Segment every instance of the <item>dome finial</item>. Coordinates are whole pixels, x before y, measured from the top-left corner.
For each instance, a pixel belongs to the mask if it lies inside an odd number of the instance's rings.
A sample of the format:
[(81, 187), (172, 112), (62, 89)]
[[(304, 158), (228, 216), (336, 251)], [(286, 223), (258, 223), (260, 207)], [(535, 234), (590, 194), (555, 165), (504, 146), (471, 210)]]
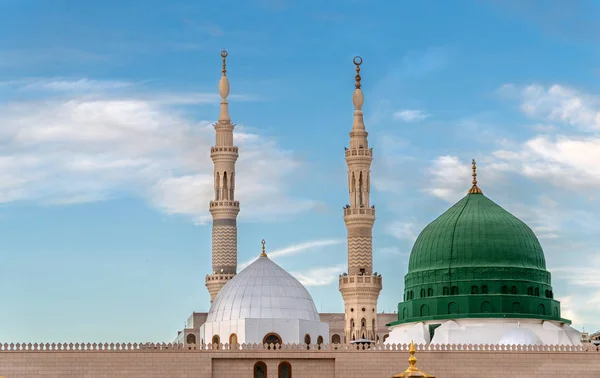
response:
[(267, 255), (265, 251), (265, 246), (266, 242), (264, 239), (261, 241), (262, 247), (262, 251), (260, 255), (260, 257), (267, 257)]
[(468, 194), (482, 194), (482, 190), (477, 186), (477, 181), (476, 176), (477, 178), (476, 167), (476, 163), (475, 159), (472, 159), (472, 177), (473, 177), (471, 189), (468, 192)]
[(356, 72), (355, 81), (356, 79), (355, 85), (356, 89), (360, 89), (361, 87), (360, 64), (361, 66), (362, 62), (362, 58), (360, 56), (356, 56), (355, 58), (354, 56), (353, 62), (356, 66)]

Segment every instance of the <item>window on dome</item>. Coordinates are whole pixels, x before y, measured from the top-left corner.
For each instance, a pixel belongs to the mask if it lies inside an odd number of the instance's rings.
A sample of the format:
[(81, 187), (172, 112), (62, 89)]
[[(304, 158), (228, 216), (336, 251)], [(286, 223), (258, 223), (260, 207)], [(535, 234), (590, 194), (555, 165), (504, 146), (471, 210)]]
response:
[(532, 296), (533, 294), (533, 289), (532, 287), (528, 287), (527, 291), (527, 295)]
[(512, 286), (511, 289), (511, 294), (516, 295), (517, 293), (517, 288), (516, 286)]
[(503, 285), (501, 288), (501, 293), (504, 294), (508, 294), (508, 289), (506, 285)]
[(432, 288), (428, 288), (427, 296), (430, 297), (428, 296), (433, 296), (433, 290)]
[(234, 333), (232, 333), (229, 338), (229, 342), (230, 346), (234, 346), (238, 344), (237, 335)]
[(491, 313), (492, 311), (492, 306), (490, 302), (488, 301), (483, 301), (481, 304), (481, 312), (484, 313)]
[(292, 376), (292, 370), (291, 365), (288, 361), (284, 361), (279, 364), (278, 369), (278, 378), (291, 378)]
[(457, 314), (458, 312), (458, 306), (456, 302), (450, 302), (448, 305), (448, 314)]
[(473, 285), (471, 289), (471, 294), (477, 294), (479, 293), (478, 286), (474, 285)]
[(481, 289), (481, 293), (484, 294), (488, 294), (488, 287), (485, 285), (483, 285)]
[(449, 295), (449, 288), (447, 287), (443, 287), (443, 295)]
[(426, 296), (426, 293), (425, 289), (421, 289), (420, 291), (420, 295), (422, 299), (423, 298)]
[(308, 345), (312, 344), (311, 343), (311, 338), (309, 334), (306, 334), (304, 338), (304, 343)]
[(322, 345), (324, 341), (322, 336), (318, 336), (317, 341), (318, 349), (321, 349), (321, 345)]
[(548, 298), (549, 298), (549, 290), (545, 290), (545, 297)]
[(429, 316), (429, 309), (427, 305), (422, 305), (420, 309), (420, 316)]
[(545, 306), (543, 304), (539, 304), (538, 307), (538, 314), (540, 315), (544, 315), (542, 316), (546, 315), (545, 310)]
[(453, 286), (452, 289), (452, 295), (458, 295), (459, 291), (458, 292), (458, 288), (457, 286)]
[(341, 342), (341, 338), (339, 334), (334, 334), (332, 337), (331, 343), (332, 342), (334, 344), (340, 344)]
[(219, 348), (220, 340), (219, 336), (218, 335), (214, 335), (212, 339), (212, 343), (213, 345), (216, 344), (216, 345), (217, 350)]
[(267, 367), (265, 363), (261, 361), (259, 361), (255, 363), (254, 368), (254, 378), (266, 378), (267, 376)]
[(535, 296), (538, 296), (539, 298), (540, 294), (539, 288), (537, 288), (536, 286), (535, 291)]

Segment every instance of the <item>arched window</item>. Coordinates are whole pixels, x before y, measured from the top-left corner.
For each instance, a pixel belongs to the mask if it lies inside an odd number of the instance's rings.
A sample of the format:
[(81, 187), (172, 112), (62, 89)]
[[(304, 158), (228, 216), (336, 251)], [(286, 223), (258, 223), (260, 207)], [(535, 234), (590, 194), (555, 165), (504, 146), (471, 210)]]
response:
[(448, 305), (448, 314), (457, 314), (458, 312), (458, 304), (457, 306), (456, 302), (450, 302)]
[(538, 314), (541, 315), (545, 316), (546, 314), (545, 310), (545, 306), (543, 304), (539, 304), (538, 307)]
[(506, 285), (503, 285), (501, 288), (501, 292), (502, 294), (506, 294), (508, 293), (508, 289)]
[(212, 339), (212, 344), (215, 345), (216, 343), (216, 347), (218, 350), (218, 347), (219, 349), (220, 339), (218, 335), (214, 335)]
[(319, 335), (317, 339), (317, 343), (318, 349), (321, 349), (321, 345), (322, 345), (324, 341), (323, 337)]
[(481, 293), (484, 294), (488, 294), (488, 287), (485, 285), (483, 285), (481, 289)]
[(484, 313), (488, 313), (492, 312), (492, 306), (490, 302), (489, 301), (485, 301), (481, 303), (481, 312)]
[(339, 344), (341, 343), (341, 339), (339, 334), (334, 334), (332, 337), (331, 342), (334, 344)]
[(423, 287), (420, 291), (420, 297), (423, 298), (425, 297), (426, 293), (425, 289)]
[(433, 296), (433, 290), (432, 288), (428, 288), (427, 295), (428, 297)]
[(458, 292), (458, 288), (457, 286), (453, 286), (452, 289), (452, 295), (458, 295), (459, 291)]
[(254, 368), (254, 378), (267, 378), (267, 367), (265, 363), (261, 361), (259, 361), (255, 363)]
[(189, 344), (195, 344), (196, 342), (196, 336), (193, 334), (188, 334), (186, 338), (186, 342)]
[(449, 288), (447, 287), (443, 287), (443, 295), (449, 295)]
[(536, 287), (534, 291), (535, 291), (535, 296), (540, 296), (540, 292), (538, 287)]
[(528, 287), (527, 291), (527, 295), (532, 296), (533, 294), (533, 289), (532, 287)]
[(471, 291), (472, 294), (477, 294), (479, 293), (478, 286), (474, 285), (473, 284)]
[(511, 294), (516, 295), (517, 293), (517, 288), (516, 286), (512, 286), (511, 289)]
[(278, 344), (280, 348), (282, 343), (282, 339), (281, 338), (278, 334), (274, 333), (268, 333), (263, 339), (263, 344), (266, 344), (270, 347), (271, 344), (276, 345)]
[(304, 338), (304, 343), (308, 345), (312, 344), (311, 343), (311, 338), (309, 334), (306, 334)]
[(521, 311), (521, 307), (519, 302), (513, 302), (512, 305), (512, 312), (515, 313), (519, 313)]
[(546, 289), (545, 292), (545, 297), (548, 298), (549, 298), (549, 290)]
[(361, 320), (361, 328), (362, 328), (366, 327), (366, 320), (367, 319), (363, 318)]
[(383, 337), (383, 341), (385, 342), (389, 336), (389, 334), (385, 334)]
[(429, 311), (428, 306), (424, 304), (420, 308), (420, 316), (429, 316)]
[(292, 368), (290, 363), (286, 361), (284, 361), (279, 364), (278, 369), (278, 378), (291, 378), (292, 376)]
[(234, 346), (238, 344), (237, 334), (233, 333), (229, 336), (229, 344), (230, 346)]

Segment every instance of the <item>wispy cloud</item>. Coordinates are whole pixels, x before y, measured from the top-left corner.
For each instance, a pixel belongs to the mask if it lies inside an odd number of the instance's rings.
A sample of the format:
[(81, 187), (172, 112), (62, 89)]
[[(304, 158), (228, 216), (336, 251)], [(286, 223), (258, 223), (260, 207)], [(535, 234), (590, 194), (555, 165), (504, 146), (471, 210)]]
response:
[[(162, 94), (126, 95), (114, 96), (110, 93), (93, 93), (95, 88), (115, 88), (115, 82), (103, 82), (87, 79), (45, 83), (58, 90), (79, 89), (72, 94), (60, 97), (8, 103), (0, 106), (0, 140), (2, 151), (0, 158), (0, 202), (27, 201), (55, 204), (96, 201), (111, 198), (127, 193), (142, 197), (166, 213), (185, 215), (201, 223), (210, 218), (206, 206), (213, 195), (212, 183), (213, 167), (206, 155), (214, 141), (214, 129), (209, 121), (195, 121), (169, 106), (166, 102), (154, 101), (149, 98), (160, 98)], [(245, 205), (245, 212), (239, 216), (267, 220), (274, 215), (282, 216), (304, 211), (315, 205), (314, 201), (290, 196), (289, 176), (302, 165), (291, 151), (282, 149), (274, 139), (248, 131), (241, 125), (236, 128), (234, 137), (242, 152), (238, 164), (237, 196)], [(214, 94), (198, 93), (194, 101), (212, 103)], [(215, 118), (216, 114), (206, 114), (206, 119)]]
[(406, 122), (412, 122), (421, 121), (425, 119), (430, 117), (431, 115), (421, 110), (407, 109), (405, 110), (401, 110), (394, 113), (393, 116), (394, 119), (399, 120)]
[(333, 266), (325, 267), (321, 267), (312, 269), (302, 272), (297, 272), (293, 271), (289, 273), (300, 281), (303, 285), (308, 287), (313, 286), (325, 286), (333, 283), (338, 280), (338, 275), (346, 269), (346, 264), (339, 264)]
[[(287, 256), (291, 256), (303, 253), (313, 252), (323, 247), (338, 245), (343, 243), (346, 241), (343, 239), (324, 239), (320, 240), (314, 240), (306, 242), (295, 244), (290, 245), (282, 248), (271, 251), (267, 251), (269, 258), (275, 260), (281, 257)], [(238, 270), (240, 271), (252, 263), (256, 259), (252, 259), (243, 263), (238, 266)]]
[(406, 222), (400, 221), (393, 221), (385, 226), (385, 231), (390, 235), (400, 240), (406, 240), (413, 244), (417, 238), (419, 232), (422, 228), (413, 221)]

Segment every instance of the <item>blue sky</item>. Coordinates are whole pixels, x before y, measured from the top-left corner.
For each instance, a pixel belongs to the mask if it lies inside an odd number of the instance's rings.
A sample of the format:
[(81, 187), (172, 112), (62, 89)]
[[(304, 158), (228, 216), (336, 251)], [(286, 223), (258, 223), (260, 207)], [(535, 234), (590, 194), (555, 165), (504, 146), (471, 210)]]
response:
[(366, 124), (374, 151), (372, 200), (378, 211), (374, 232), (374, 269), (385, 277), (378, 309), (391, 313), (401, 298), (410, 247), (421, 229), (465, 194), (470, 185), (470, 158), (478, 159), (480, 186), (486, 195), (528, 223), (540, 238), (563, 312), (579, 329), (598, 330), (597, 311), (600, 306), (599, 212), (600, 161), (600, 4), (589, 1), (466, 1), (444, 2), (393, 1), (352, 1), (232, 0), (225, 5), (206, 1), (62, 1), (0, 0), (0, 177), (0, 325), (1, 342), (115, 341), (171, 341), (192, 311), (208, 311), (208, 297), (203, 278), (210, 270), (210, 219), (207, 209), (212, 187), (212, 164), (209, 157), (218, 110), (219, 50), (229, 49), (228, 70), (231, 83), (230, 114), (237, 124), (236, 143), (241, 147), (236, 191), (242, 207), (239, 217), (239, 264), (257, 257), (263, 237), (273, 259), (307, 285), (320, 311), (341, 312), (343, 307), (336, 276), (345, 270), (346, 254), (342, 207), (348, 202), (344, 152), (352, 122), (353, 56), (361, 55)]

